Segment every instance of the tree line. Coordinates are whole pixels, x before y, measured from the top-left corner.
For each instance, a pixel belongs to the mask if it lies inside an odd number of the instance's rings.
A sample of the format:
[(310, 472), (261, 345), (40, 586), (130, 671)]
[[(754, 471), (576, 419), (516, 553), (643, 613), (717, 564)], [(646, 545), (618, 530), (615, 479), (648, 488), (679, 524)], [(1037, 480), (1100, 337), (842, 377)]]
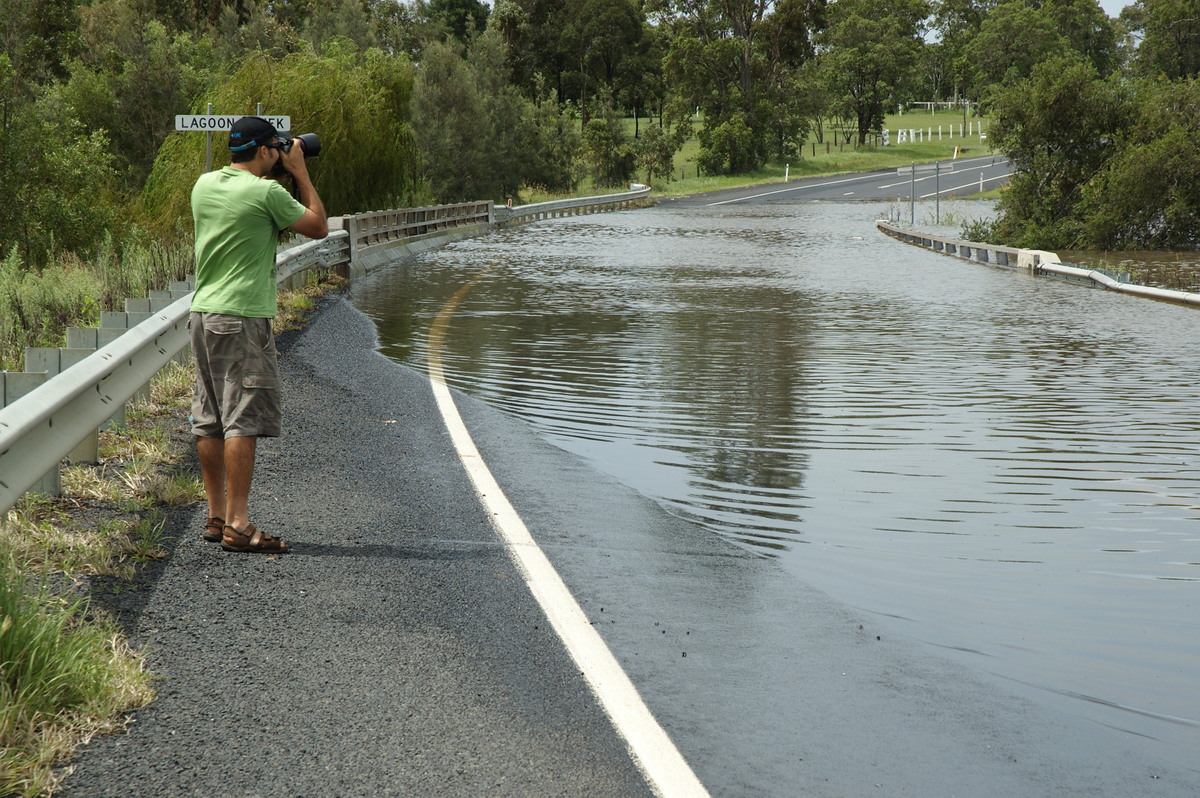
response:
[(173, 132), (174, 115), (213, 107), (215, 113), (287, 113), (297, 131), (318, 130), (326, 146), (312, 173), (332, 213), (434, 201), (513, 197), (534, 186), (554, 193), (623, 183), (640, 174), (658, 182), (671, 180), (673, 157), (688, 138), (698, 138), (697, 167), (710, 174), (750, 172), (769, 162), (800, 160), (806, 142), (832, 139), (866, 145), (881, 128), (885, 114), (911, 100), (956, 102), (994, 117), (991, 136), (1019, 168), (994, 224), (979, 233), (1027, 246), (1194, 246), (1197, 201), (1192, 138), (1200, 63), (1200, 0), (1140, 0), (1111, 20), (1094, 0), (500, 0), (466, 0), (0, 0), (0, 255), (9, 268), (40, 268), (66, 252), (81, 257), (187, 233), (189, 187), (203, 166), (203, 135)]

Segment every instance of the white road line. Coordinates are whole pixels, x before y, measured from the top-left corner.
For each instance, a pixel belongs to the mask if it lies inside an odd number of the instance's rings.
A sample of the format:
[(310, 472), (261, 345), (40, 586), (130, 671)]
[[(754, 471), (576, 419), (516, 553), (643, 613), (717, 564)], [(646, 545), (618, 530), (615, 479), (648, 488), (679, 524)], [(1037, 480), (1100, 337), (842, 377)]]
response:
[[(800, 189), (817, 188), (870, 179), (867, 177), (860, 175), (850, 178), (819, 183), (793, 186), (742, 197), (711, 203), (705, 207), (711, 207), (751, 200), (766, 196), (793, 191)], [(942, 174), (949, 174), (953, 171), (962, 171), (965, 165), (972, 161), (995, 160), (995, 156), (978, 156), (968, 159), (957, 159), (946, 163), (954, 165)], [(879, 188), (889, 188), (899, 185), (907, 185), (914, 181), (910, 179), (895, 183), (876, 187)], [(929, 176), (916, 178), (916, 182), (929, 179), (934, 179), (934, 174)], [(945, 189), (940, 193), (946, 193), (957, 189)], [(989, 178), (986, 182), (1002, 178)]]
[[(973, 188), (977, 189), (980, 184), (981, 180), (977, 178), (963, 185), (942, 189), (938, 192), (934, 192), (922, 195), (918, 198), (925, 199), (930, 198), (935, 196), (939, 193), (943, 194), (955, 192), (966, 189)], [(1008, 178), (1011, 173), (985, 178), (981, 181), (985, 184)]]
[(625, 741), (633, 759), (656, 794), (665, 798), (708, 797), (708, 792), (642, 700), (638, 692), (540, 548), (504, 494), (479, 453), (453, 401), (442, 370), (441, 352), (450, 320), (459, 302), (482, 275), (462, 287), (442, 308), (430, 329), (428, 366), (434, 397), (458, 454), (480, 500), (528, 586), (615, 727)]
[(807, 184), (803, 186), (792, 186), (788, 188), (780, 189), (718, 202), (710, 203), (705, 207), (711, 207), (740, 202), (780, 193), (784, 193), (797, 190), (799, 188), (815, 188), (866, 180), (868, 178), (860, 175), (855, 177), (814, 184)]

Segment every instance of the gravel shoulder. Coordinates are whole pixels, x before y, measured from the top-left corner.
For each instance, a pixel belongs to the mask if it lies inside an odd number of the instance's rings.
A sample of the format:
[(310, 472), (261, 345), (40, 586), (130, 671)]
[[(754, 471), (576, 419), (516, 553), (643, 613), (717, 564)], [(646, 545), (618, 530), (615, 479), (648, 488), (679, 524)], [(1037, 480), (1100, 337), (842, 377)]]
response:
[(201, 508), (176, 519), (176, 543), (167, 562), (146, 571), (139, 589), (103, 602), (118, 611), (135, 645), (147, 652), (159, 698), (134, 714), (128, 734), (97, 737), (80, 751), (61, 794), (84, 796), (307, 796), (649, 795), (641, 776), (533, 601), (482, 512), (448, 443), (424, 378), (376, 356), (370, 323), (340, 324), (341, 314), (357, 314), (335, 297), (302, 333), (280, 337), (286, 431), (278, 440), (261, 439), (251, 506), (255, 523), (295, 544), (287, 556), (230, 554), (198, 537), (205, 517)]

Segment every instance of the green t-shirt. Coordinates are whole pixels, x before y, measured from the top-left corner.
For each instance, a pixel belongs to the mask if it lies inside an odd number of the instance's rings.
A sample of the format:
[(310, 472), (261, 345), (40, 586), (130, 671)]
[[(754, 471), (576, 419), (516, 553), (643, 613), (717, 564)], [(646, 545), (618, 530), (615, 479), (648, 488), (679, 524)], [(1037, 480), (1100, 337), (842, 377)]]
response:
[(273, 318), (276, 313), (275, 255), (278, 232), (299, 220), (306, 210), (277, 181), (260, 178), (244, 170), (226, 167), (202, 175), (193, 187), (191, 201), (195, 227), (195, 266), (196, 288), (190, 307), (192, 311), (218, 313), (258, 318)]

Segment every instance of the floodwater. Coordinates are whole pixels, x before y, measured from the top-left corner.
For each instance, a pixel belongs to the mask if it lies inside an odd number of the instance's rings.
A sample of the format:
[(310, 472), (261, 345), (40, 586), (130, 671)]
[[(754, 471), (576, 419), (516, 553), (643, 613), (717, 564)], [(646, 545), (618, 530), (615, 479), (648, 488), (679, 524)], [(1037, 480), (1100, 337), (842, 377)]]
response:
[(1031, 693), (1112, 726), (1159, 740), (1168, 756), (1194, 765), (1200, 744), (1200, 456), (1200, 351), (1200, 311), (1096, 290), (931, 253), (878, 234), (872, 204), (781, 204), (648, 209), (562, 219), (499, 231), (396, 264), (354, 285), (353, 302), (376, 321), (385, 356), (424, 369), (427, 327), (445, 301), (474, 279), (451, 324), (442, 359), (452, 385), (527, 420), (545, 437), (693, 521), (905, 634), (1020, 684)]
[(1131, 282), (1166, 289), (1200, 293), (1200, 252), (1168, 252), (1146, 251), (1109, 252), (1091, 251), (1068, 251), (1058, 253), (1062, 261), (1090, 269), (1102, 269), (1110, 272), (1128, 274)]

